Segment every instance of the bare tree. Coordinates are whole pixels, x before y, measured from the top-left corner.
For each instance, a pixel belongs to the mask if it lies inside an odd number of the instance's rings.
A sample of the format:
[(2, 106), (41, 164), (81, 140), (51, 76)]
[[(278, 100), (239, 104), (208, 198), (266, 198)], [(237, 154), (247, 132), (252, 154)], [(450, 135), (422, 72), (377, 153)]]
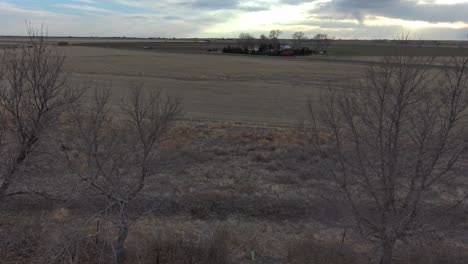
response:
[(282, 33), (282, 31), (280, 30), (271, 30), (269, 34), (270, 43), (271, 47), (271, 49), (279, 49), (280, 47), (279, 37)]
[(307, 38), (304, 33), (305, 32), (300, 31), (299, 32), (295, 32), (292, 36), (292, 45), (294, 49), (299, 49), (303, 48), (304, 42)]
[(334, 38), (329, 36), (326, 34), (317, 34), (313, 39), (314, 41), (315, 51), (319, 53), (328, 54), (329, 48), (331, 46), (331, 42), (332, 42)]
[(95, 92), (93, 107), (87, 110), (80, 107), (75, 108), (72, 115), (73, 124), (67, 138), (64, 142), (64, 151), (69, 167), (81, 180), (88, 183), (91, 188), (108, 200), (107, 211), (114, 214), (115, 224), (118, 228), (118, 236), (115, 243), (115, 263), (124, 263), (126, 252), (124, 245), (131, 225), (130, 221), (129, 208), (146, 185), (148, 177), (154, 175), (156, 171), (154, 164), (158, 141), (168, 130), (179, 113), (180, 105), (180, 100), (172, 98), (163, 98), (159, 89), (153, 89), (149, 94), (143, 93), (143, 83), (132, 89), (128, 98), (120, 107), (120, 112), (111, 111), (109, 103), (110, 97), (109, 91)]
[(453, 58), (443, 67), (434, 64), (434, 58), (412, 56), (405, 52), (405, 42), (401, 40), (397, 55), (385, 58), (382, 64), (370, 67), (362, 83), (356, 89), (332, 91), (322, 97), (316, 106), (310, 101), (308, 105), (312, 124), (312, 144), (322, 157), (325, 175), (340, 192), (345, 203), (350, 210), (362, 235), (378, 243), (380, 252), (378, 260), (380, 264), (391, 264), (396, 241), (402, 241), (427, 230), (425, 215), (428, 205), (434, 203), (439, 204), (444, 203), (433, 194), (441, 192), (447, 183), (457, 184), (457, 177), (462, 177), (461, 165), (463, 156), (467, 149), (465, 112), (468, 104), (468, 58)]
[(268, 48), (269, 42), (268, 38), (265, 34), (261, 34), (261, 35), (258, 40), (258, 48), (259, 52), (265, 52)]
[(240, 47), (245, 50), (253, 49), (255, 46), (255, 38), (248, 33), (241, 33), (239, 36), (238, 42)]
[(269, 34), (269, 38), (272, 39), (278, 39), (279, 37), (282, 33), (282, 31), (280, 30), (271, 30)]
[(33, 193), (43, 195), (39, 190), (18, 190), (10, 192), (11, 186), (21, 177), (20, 170), (23, 165), (31, 155), (39, 143), (50, 129), (57, 126), (65, 110), (83, 94), (84, 89), (79, 89), (71, 85), (63, 69), (65, 57), (54, 48), (47, 43), (44, 30), (36, 31), (30, 26), (28, 27), (29, 39), (28, 43), (21, 43), (17, 48), (4, 50), (0, 62), (0, 142), (1, 163), (0, 170), (0, 201), (9, 196)]

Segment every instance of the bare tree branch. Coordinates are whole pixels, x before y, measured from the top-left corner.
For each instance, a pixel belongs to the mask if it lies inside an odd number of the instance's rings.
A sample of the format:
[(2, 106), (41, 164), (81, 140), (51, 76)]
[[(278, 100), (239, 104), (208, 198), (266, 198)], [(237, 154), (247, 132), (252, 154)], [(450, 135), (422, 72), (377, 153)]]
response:
[(4, 50), (0, 66), (0, 97), (1, 139), (0, 152), (2, 156), (2, 163), (0, 169), (0, 201), (9, 195), (8, 191), (20, 175), (20, 170), (24, 163), (31, 155), (40, 141), (44, 138), (47, 131), (58, 126), (64, 112), (77, 100), (81, 97), (85, 89), (71, 85), (63, 69), (65, 56), (61, 54), (46, 41), (46, 32), (42, 26), (38, 31), (28, 24), (29, 43), (20, 43), (18, 48)]
[(68, 137), (63, 140), (66, 146), (63, 150), (68, 166), (74, 174), (107, 199), (117, 217), (115, 222), (119, 231), (115, 244), (116, 252), (116, 263), (122, 263), (125, 258), (125, 252), (124, 244), (127, 237), (131, 223), (128, 211), (135, 199), (147, 184), (147, 178), (155, 174), (155, 170), (152, 164), (157, 151), (158, 140), (167, 132), (180, 112), (180, 100), (176, 98), (163, 97), (159, 89), (143, 90), (144, 84), (140, 82), (130, 90), (129, 96), (120, 104), (120, 111), (112, 110), (110, 106), (111, 95), (109, 90), (95, 91), (93, 104), (90, 109), (77, 104), (72, 112)]

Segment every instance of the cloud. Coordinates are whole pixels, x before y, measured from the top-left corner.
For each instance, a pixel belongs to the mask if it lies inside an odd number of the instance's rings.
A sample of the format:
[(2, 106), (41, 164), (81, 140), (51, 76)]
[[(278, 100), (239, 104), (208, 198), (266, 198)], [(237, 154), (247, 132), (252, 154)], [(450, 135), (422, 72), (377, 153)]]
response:
[(207, 0), (191, 0), (193, 1), (188, 1), (181, 4), (194, 8), (205, 9), (213, 9), (217, 10), (222, 9), (232, 9), (236, 8), (239, 4), (239, 0), (219, 0), (215, 1)]
[[(452, 4), (447, 4), (447, 2), (436, 1), (398, 0), (334, 0), (320, 4), (320, 8), (311, 11), (313, 14), (343, 17), (349, 18), (352, 17), (360, 21), (364, 20), (366, 16), (382, 16), (392, 18), (402, 19), (410, 21), (426, 21), (431, 23), (444, 22), (468, 22), (468, 16), (466, 15), (468, 11), (468, 2), (460, 2)], [(295, 1), (293, 0), (285, 0), (288, 1)]]
[(9, 13), (13, 13), (20, 14), (28, 16), (41, 17), (50, 17), (59, 15), (60, 14), (43, 10), (39, 10), (24, 8), (18, 6), (7, 2), (1, 1), (0, 2), (0, 12)]
[(164, 16), (163, 18), (167, 20), (181, 20), (184, 18), (177, 16)]
[(423, 34), (425, 38), (437, 37), (445, 39), (450, 38), (465, 39), (468, 26), (468, 0), (156, 0), (52, 0), (42, 1), (0, 0), (0, 34), (24, 34), (24, 20), (33, 20), (40, 24), (44, 22), (49, 26), (51, 34), (60, 35), (130, 36), (153, 37), (157, 36), (180, 37), (235, 37), (241, 32), (250, 32), (257, 35), (277, 28), (283, 30), (286, 36), (295, 31), (302, 30), (311, 35), (315, 33), (329, 33), (344, 38), (390, 38), (402, 31), (410, 31)]
[(236, 10), (250, 12), (254, 12), (263, 10), (267, 10), (270, 8), (269, 4), (265, 4), (265, 2), (260, 0), (255, 1), (235, 0), (219, 0), (215, 1), (209, 0), (185, 0), (176, 4), (185, 8), (204, 10)]
[(150, 18), (148, 16), (140, 15), (131, 15), (129, 16), (125, 16), (124, 19), (137, 20), (142, 19), (146, 19)]
[(109, 1), (118, 4), (131, 7), (146, 7), (151, 6), (151, 2), (150, 1), (140, 0), (107, 0)]
[(92, 4), (96, 4), (96, 1), (94, 0), (72, 0), (72, 1), (81, 3)]
[(115, 11), (107, 9), (95, 7), (95, 6), (86, 5), (68, 4), (57, 4), (56, 7), (60, 7), (64, 8), (73, 9), (81, 11), (91, 12), (108, 13), (115, 13)]

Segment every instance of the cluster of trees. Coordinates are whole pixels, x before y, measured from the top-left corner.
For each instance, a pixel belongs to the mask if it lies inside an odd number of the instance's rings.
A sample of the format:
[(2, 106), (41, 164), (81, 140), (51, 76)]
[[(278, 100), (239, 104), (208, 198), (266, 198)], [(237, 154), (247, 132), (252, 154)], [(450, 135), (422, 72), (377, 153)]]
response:
[(279, 30), (271, 30), (268, 36), (262, 34), (259, 39), (257, 39), (248, 33), (240, 33), (238, 40), (238, 47), (243, 51), (248, 50), (252, 50), (257, 49), (257, 51), (261, 53), (263, 52), (276, 50), (280, 50), (281, 46), (280, 42), (278, 38), (283, 32)]
[(295, 32), (292, 37), (291, 45), (282, 44), (279, 39), (279, 37), (283, 32), (279, 30), (272, 30), (267, 37), (264, 33), (257, 39), (248, 33), (240, 33), (238, 40), (238, 45), (225, 47), (223, 50), (224, 53), (251, 54), (252, 55), (268, 55), (279, 56), (287, 54), (295, 55), (327, 54), (333, 38), (325, 34), (318, 34), (309, 40), (303, 31)]
[(292, 55), (297, 56), (302, 56), (318, 54), (316, 51), (309, 48), (305, 47), (298, 49), (283, 49), (285, 50), (279, 49), (275, 50), (261, 49), (256, 50), (254, 49), (243, 49), (239, 47), (232, 46), (228, 46), (223, 48), (222, 52), (225, 53), (241, 54), (254, 55), (258, 55), (281, 56), (288, 56)]
[[(425, 212), (433, 206), (440, 212), (448, 203), (447, 198), (443, 204), (437, 194), (451, 194), (450, 188), (465, 181), (466, 155), (468, 150), (466, 113), (468, 106), (468, 58), (453, 58), (441, 64), (432, 57), (417, 57), (405, 52), (406, 41), (400, 41), (396, 55), (387, 57), (381, 63), (370, 67), (362, 82), (350, 90), (329, 91), (316, 102), (310, 101), (308, 105), (310, 122), (304, 129), (323, 167), (322, 178), (335, 192), (330, 193), (336, 203), (345, 203), (354, 219), (356, 231), (379, 246), (378, 264), (392, 264), (394, 249), (397, 243), (426, 232), (434, 232), (431, 226), (424, 224), (427, 219)], [(8, 197), (28, 194), (49, 196), (31, 187), (23, 190), (11, 187), (22, 178), (21, 170), (43, 143), (57, 147), (57, 162), (62, 161), (74, 176), (107, 201), (102, 212), (114, 216), (111, 220), (116, 228), (114, 245), (115, 251), (115, 263), (125, 263), (125, 243), (131, 226), (132, 206), (149, 179), (158, 169), (154, 162), (159, 140), (169, 129), (180, 112), (180, 100), (163, 96), (157, 88), (145, 94), (142, 83), (136, 84), (117, 110), (110, 107), (110, 90), (96, 90), (85, 105), (82, 99), (88, 85), (75, 86), (64, 73), (64, 57), (31, 29), (31, 45), (4, 51), (0, 65), (0, 152), (2, 156), (0, 171), (0, 204)], [(278, 38), (280, 31), (270, 33), (269, 40)], [(464, 196), (454, 204), (461, 205)], [(297, 41), (305, 38), (298, 34)]]

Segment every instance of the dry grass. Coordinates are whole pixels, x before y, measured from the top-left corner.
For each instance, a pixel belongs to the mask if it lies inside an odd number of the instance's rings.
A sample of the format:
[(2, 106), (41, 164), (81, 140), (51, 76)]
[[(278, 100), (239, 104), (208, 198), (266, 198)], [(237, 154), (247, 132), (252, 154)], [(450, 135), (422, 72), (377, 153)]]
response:
[(150, 235), (143, 233), (139, 233), (133, 244), (129, 246), (132, 254), (128, 259), (133, 259), (132, 263), (144, 263), (151, 264), (155, 263), (162, 264), (224, 264), (231, 263), (228, 259), (228, 249), (226, 243), (226, 233), (218, 231), (208, 237), (201, 237), (193, 238), (181, 236), (180, 234), (168, 232)]
[[(160, 217), (145, 217), (135, 222), (126, 245), (128, 252), (126, 263), (133, 264), (157, 263), (162, 264), (300, 264), (370, 264), (374, 250), (362, 241), (342, 236), (342, 232), (336, 232), (331, 229), (322, 229), (310, 222), (294, 222), (248, 221), (234, 216), (225, 220), (195, 220), (181, 216), (168, 218)], [(67, 225), (52, 224), (52, 211), (49, 217), (41, 219), (11, 218), (8, 222), (4, 217), (0, 230), (0, 253), (1, 263), (65, 263), (69, 264), (94, 263), (112, 263), (112, 223), (104, 223), (97, 234), (94, 222), (70, 222), (74, 217), (66, 216)], [(466, 248), (441, 241), (426, 240), (425, 242), (413, 242), (408, 245), (399, 244), (395, 257), (395, 264), (463, 264), (468, 256)], [(42, 221), (48, 225), (40, 225)]]

